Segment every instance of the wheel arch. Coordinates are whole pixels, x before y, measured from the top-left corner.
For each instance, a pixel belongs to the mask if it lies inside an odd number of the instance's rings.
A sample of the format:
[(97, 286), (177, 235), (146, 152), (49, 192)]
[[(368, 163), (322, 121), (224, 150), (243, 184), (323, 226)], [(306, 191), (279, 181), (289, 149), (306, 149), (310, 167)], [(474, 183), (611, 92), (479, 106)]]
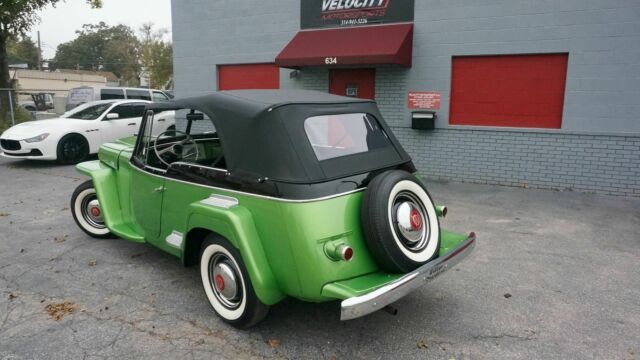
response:
[(140, 243), (146, 242), (143, 237), (135, 233), (129, 228), (122, 225), (127, 223), (127, 219), (123, 218), (123, 213), (119, 193), (120, 187), (118, 186), (117, 171), (107, 165), (99, 160), (93, 160), (80, 163), (76, 165), (76, 169), (81, 173), (90, 177), (93, 183), (100, 205), (106, 225), (114, 235), (129, 241)]
[(187, 222), (187, 226), (181, 258), (185, 266), (192, 266), (199, 262), (201, 245), (205, 238), (212, 233), (229, 241), (240, 253), (258, 298), (267, 305), (272, 305), (283, 299), (285, 295), (280, 289), (269, 264), (250, 212), (242, 206), (237, 206), (230, 209), (223, 209), (196, 203), (191, 205)]

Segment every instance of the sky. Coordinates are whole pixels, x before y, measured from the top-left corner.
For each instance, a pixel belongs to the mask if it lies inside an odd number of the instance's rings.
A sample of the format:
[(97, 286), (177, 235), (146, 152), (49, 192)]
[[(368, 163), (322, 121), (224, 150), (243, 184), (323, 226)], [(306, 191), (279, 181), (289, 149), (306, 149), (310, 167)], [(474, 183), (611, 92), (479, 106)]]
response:
[[(43, 59), (49, 59), (54, 57), (57, 45), (72, 40), (76, 37), (75, 31), (81, 29), (82, 25), (89, 23), (94, 24), (103, 21), (109, 25), (125, 24), (137, 31), (141, 25), (148, 22), (153, 22), (157, 28), (165, 28), (171, 32), (171, 17), (170, 0), (103, 0), (103, 7), (99, 9), (93, 9), (83, 0), (60, 1), (56, 7), (49, 6), (38, 13), (41, 21), (32, 28), (31, 37), (35, 42), (37, 38), (37, 31), (40, 31)], [(166, 35), (170, 41), (171, 34)]]

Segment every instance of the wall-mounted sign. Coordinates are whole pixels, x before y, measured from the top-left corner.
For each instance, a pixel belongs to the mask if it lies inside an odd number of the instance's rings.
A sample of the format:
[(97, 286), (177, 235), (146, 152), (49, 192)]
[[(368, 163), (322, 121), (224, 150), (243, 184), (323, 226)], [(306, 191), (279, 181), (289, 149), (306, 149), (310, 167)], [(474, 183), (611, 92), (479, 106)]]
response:
[(430, 91), (410, 91), (408, 94), (408, 107), (411, 109), (426, 109), (439, 110), (441, 102), (441, 96), (440, 92)]
[(301, 0), (301, 28), (344, 27), (376, 24), (398, 22), (412, 22), (414, 18), (414, 0)]
[(358, 86), (354, 84), (348, 84), (345, 92), (347, 97), (358, 97)]

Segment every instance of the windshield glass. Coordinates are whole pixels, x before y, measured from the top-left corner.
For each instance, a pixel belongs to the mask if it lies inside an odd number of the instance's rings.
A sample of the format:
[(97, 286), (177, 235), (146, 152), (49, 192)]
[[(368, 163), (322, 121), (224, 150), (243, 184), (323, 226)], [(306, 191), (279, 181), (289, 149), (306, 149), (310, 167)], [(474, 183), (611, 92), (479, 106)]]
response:
[(361, 153), (382, 148), (393, 147), (387, 135), (380, 126), (376, 118), (369, 114), (361, 113), (353, 113), (351, 114), (327, 115), (311, 117), (305, 120), (304, 127), (308, 138), (319, 161)]
[(66, 118), (86, 120), (94, 120), (101, 116), (113, 103), (100, 103), (102, 104), (90, 105), (84, 105), (65, 113), (62, 117)]

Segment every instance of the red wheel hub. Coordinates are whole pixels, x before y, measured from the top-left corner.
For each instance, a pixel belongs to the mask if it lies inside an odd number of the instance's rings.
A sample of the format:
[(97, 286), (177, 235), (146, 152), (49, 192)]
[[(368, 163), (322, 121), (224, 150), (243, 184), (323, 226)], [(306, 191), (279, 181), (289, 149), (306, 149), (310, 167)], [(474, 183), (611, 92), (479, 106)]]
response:
[(422, 216), (419, 211), (415, 208), (412, 208), (410, 214), (410, 223), (414, 231), (415, 230), (419, 230), (421, 229), (423, 225), (423, 221)]
[(96, 207), (92, 207), (90, 211), (92, 216), (96, 217), (100, 216), (100, 209)]
[(220, 275), (216, 275), (215, 278), (215, 283), (216, 287), (219, 291), (223, 291), (225, 287), (225, 283), (224, 278)]

